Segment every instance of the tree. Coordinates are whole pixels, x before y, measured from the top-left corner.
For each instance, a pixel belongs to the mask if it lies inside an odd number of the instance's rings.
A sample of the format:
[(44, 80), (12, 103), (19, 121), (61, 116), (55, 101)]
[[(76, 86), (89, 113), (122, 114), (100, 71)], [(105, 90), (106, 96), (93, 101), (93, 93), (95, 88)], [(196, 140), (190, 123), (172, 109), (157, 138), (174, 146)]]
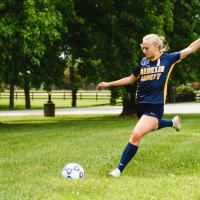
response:
[[(111, 81), (130, 74), (139, 61), (142, 55), (141, 51), (139, 49), (139, 45), (144, 35), (152, 32), (164, 34), (164, 30), (173, 31), (173, 17), (172, 13), (173, 5), (172, 1), (166, 0), (158, 3), (156, 0), (134, 1), (130, 0), (120, 1), (88, 1), (76, 1), (76, 6), (75, 8), (77, 15), (83, 19), (85, 25), (89, 31), (89, 38), (93, 45), (88, 46), (86, 55), (87, 63), (94, 64), (93, 66), (94, 70), (90, 70), (88, 66), (84, 71), (86, 76), (91, 80), (90, 76), (92, 71), (95, 72), (92, 76), (96, 75), (96, 82), (102, 80)], [(120, 95), (123, 100), (123, 110), (121, 115), (129, 115), (135, 113), (135, 86), (129, 86), (117, 89), (111, 93), (115, 92), (114, 96)]]
[(64, 79), (65, 85), (66, 83), (71, 90), (72, 98), (71, 106), (74, 107), (76, 107), (77, 103), (77, 97), (76, 95), (78, 90), (81, 86), (83, 83), (80, 76), (79, 76), (77, 71), (78, 69), (78, 67), (81, 62), (81, 60), (75, 60), (71, 57), (73, 56), (68, 56), (67, 59), (66, 68), (64, 72)]
[[(18, 78), (22, 79), (21, 83), (24, 83), (24, 87), (25, 91), (27, 108), (31, 108), (28, 100), (30, 100), (28, 89), (32, 81), (37, 82), (38, 86), (41, 82), (46, 81), (47, 86), (53, 82), (49, 79), (45, 77), (48, 75), (52, 77), (59, 76), (61, 73), (53, 73), (56, 71), (49, 65), (47, 66), (45, 60), (58, 60), (58, 49), (53, 54), (51, 50), (60, 47), (55, 43), (59, 41), (61, 36), (60, 31), (62, 27), (62, 16), (55, 6), (58, 1), (53, 2), (49, 0), (45, 1), (38, 0), (38, 1), (31, 0), (27, 1), (22, 0), (20, 1), (9, 1), (7, 0), (0, 4), (0, 12), (1, 18), (0, 23), (1, 27), (0, 32), (0, 44), (3, 50), (0, 55), (0, 63), (3, 67), (4, 79), (10, 83), (10, 109), (14, 109), (14, 98), (13, 100), (14, 85), (20, 84)], [(31, 73), (27, 77), (27, 72)], [(45, 74), (43, 69), (45, 65)], [(45, 64), (42, 67), (41, 63)], [(22, 75), (19, 77), (19, 73)], [(62, 68), (64, 68), (64, 64)]]
[[(173, 15), (174, 25), (174, 31), (169, 33), (168, 31), (167, 36), (167, 40), (169, 41), (170, 51), (178, 51), (187, 47), (189, 44), (200, 36), (200, 16), (199, 12), (200, 8), (200, 2), (198, 1), (191, 1), (184, 0), (180, 1), (176, 1), (174, 5)], [(200, 80), (200, 53), (199, 51), (194, 54), (190, 56), (182, 62), (176, 66), (170, 80), (170, 85), (174, 85), (176, 86), (178, 85), (188, 83), (186, 82), (196, 81)]]
[(74, 1), (73, 8), (70, 8), (75, 12), (72, 12), (70, 16), (72, 20), (69, 20), (69, 16), (68, 18), (69, 13), (67, 13), (65, 8), (68, 4), (68, 1), (63, 1), (60, 5), (59, 11), (60, 10), (63, 16), (63, 25), (67, 27), (68, 28), (67, 32), (68, 33), (63, 35), (61, 48), (63, 51), (64, 57), (66, 62), (69, 69), (70, 77), (70, 84), (72, 95), (72, 107), (76, 107), (76, 94), (81, 85), (78, 76), (79, 78), (79, 68), (81, 64), (79, 61), (85, 61), (88, 49), (90, 49), (91, 41), (90, 29), (85, 22), (85, 19), (78, 15), (79, 11), (77, 8), (78, 5), (79, 7), (79, 3), (83, 3), (85, 2)]

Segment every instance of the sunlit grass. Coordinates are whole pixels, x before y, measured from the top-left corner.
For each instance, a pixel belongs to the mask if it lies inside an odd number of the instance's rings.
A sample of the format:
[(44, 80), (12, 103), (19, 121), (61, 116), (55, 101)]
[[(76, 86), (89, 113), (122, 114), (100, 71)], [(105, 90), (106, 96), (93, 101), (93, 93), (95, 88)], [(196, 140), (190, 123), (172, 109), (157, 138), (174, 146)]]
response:
[[(99, 100), (91, 99), (84, 99), (82, 100), (78, 99), (77, 102), (77, 107), (97, 106), (100, 105), (108, 105), (110, 104), (110, 100), (108, 99), (97, 99)], [(52, 99), (53, 103), (55, 103), (56, 108), (67, 108), (71, 107), (71, 99), (65, 99), (67, 100), (59, 99)], [(42, 109), (44, 105), (48, 100), (42, 99), (35, 99), (31, 100), (31, 108), (34, 109)], [(16, 110), (25, 109), (25, 101), (22, 99), (15, 99), (15, 108)], [(9, 108), (9, 100), (7, 99), (0, 99), (0, 110), (8, 110)]]

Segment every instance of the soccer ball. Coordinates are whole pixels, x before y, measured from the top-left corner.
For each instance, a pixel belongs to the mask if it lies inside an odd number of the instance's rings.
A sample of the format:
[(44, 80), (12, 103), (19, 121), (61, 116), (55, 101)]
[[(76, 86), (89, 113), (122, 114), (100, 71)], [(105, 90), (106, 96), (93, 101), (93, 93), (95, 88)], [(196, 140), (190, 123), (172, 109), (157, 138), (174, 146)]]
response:
[(79, 179), (84, 178), (84, 171), (83, 169), (79, 164), (75, 163), (68, 163), (70, 164), (66, 164), (63, 169), (62, 172), (62, 176), (67, 179)]

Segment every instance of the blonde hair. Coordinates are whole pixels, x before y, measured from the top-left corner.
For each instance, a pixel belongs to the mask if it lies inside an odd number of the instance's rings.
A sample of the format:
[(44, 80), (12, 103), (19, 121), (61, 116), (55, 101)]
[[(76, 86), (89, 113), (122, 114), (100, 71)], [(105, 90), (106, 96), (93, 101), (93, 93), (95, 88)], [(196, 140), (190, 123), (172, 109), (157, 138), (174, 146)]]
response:
[(143, 41), (146, 40), (151, 40), (152, 44), (157, 46), (157, 45), (159, 46), (159, 50), (162, 52), (167, 51), (169, 48), (168, 44), (166, 42), (165, 37), (161, 36), (160, 36), (157, 34), (149, 34), (143, 37)]

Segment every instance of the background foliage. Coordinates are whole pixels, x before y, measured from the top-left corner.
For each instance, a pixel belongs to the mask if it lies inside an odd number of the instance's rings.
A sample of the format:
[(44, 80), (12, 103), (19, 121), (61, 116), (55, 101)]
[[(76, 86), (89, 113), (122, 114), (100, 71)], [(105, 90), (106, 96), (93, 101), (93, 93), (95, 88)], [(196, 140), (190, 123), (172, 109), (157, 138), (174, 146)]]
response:
[[(31, 87), (39, 87), (42, 83), (49, 92), (53, 85), (57, 87), (63, 85), (64, 73), (65, 69), (69, 66), (71, 75), (71, 87), (75, 99), (77, 90), (81, 87), (79, 76), (88, 84), (95, 84), (100, 81), (111, 81), (130, 74), (142, 57), (142, 53), (139, 47), (143, 36), (150, 33), (155, 33), (163, 35), (166, 37), (170, 47), (170, 51), (178, 51), (184, 48), (194, 40), (199, 37), (200, 29), (200, 18), (199, 14), (200, 6), (200, 2), (183, 0), (179, 1), (173, 0), (164, 0), (160, 2), (156, 0), (148, 0), (140, 1), (126, 0), (122, 1), (116, 0), (110, 1), (100, 0), (54, 0), (56, 1), (47, 0), (43, 1), (39, 0), (24, 0), (16, 1), (4, 0), (0, 5), (0, 49), (1, 81), (8, 84), (11, 88), (15, 85), (23, 87), (27, 90)], [(189, 81), (200, 81), (199, 65), (200, 60), (199, 51), (181, 64), (177, 65), (170, 81), (170, 86), (188, 82)], [(120, 96), (123, 100), (125, 107), (129, 101), (134, 103), (134, 95), (135, 88), (126, 87), (124, 88), (111, 89), (112, 95), (111, 102), (115, 104), (115, 99)], [(72, 64), (68, 65), (69, 57)], [(77, 61), (82, 61), (76, 66)]]

